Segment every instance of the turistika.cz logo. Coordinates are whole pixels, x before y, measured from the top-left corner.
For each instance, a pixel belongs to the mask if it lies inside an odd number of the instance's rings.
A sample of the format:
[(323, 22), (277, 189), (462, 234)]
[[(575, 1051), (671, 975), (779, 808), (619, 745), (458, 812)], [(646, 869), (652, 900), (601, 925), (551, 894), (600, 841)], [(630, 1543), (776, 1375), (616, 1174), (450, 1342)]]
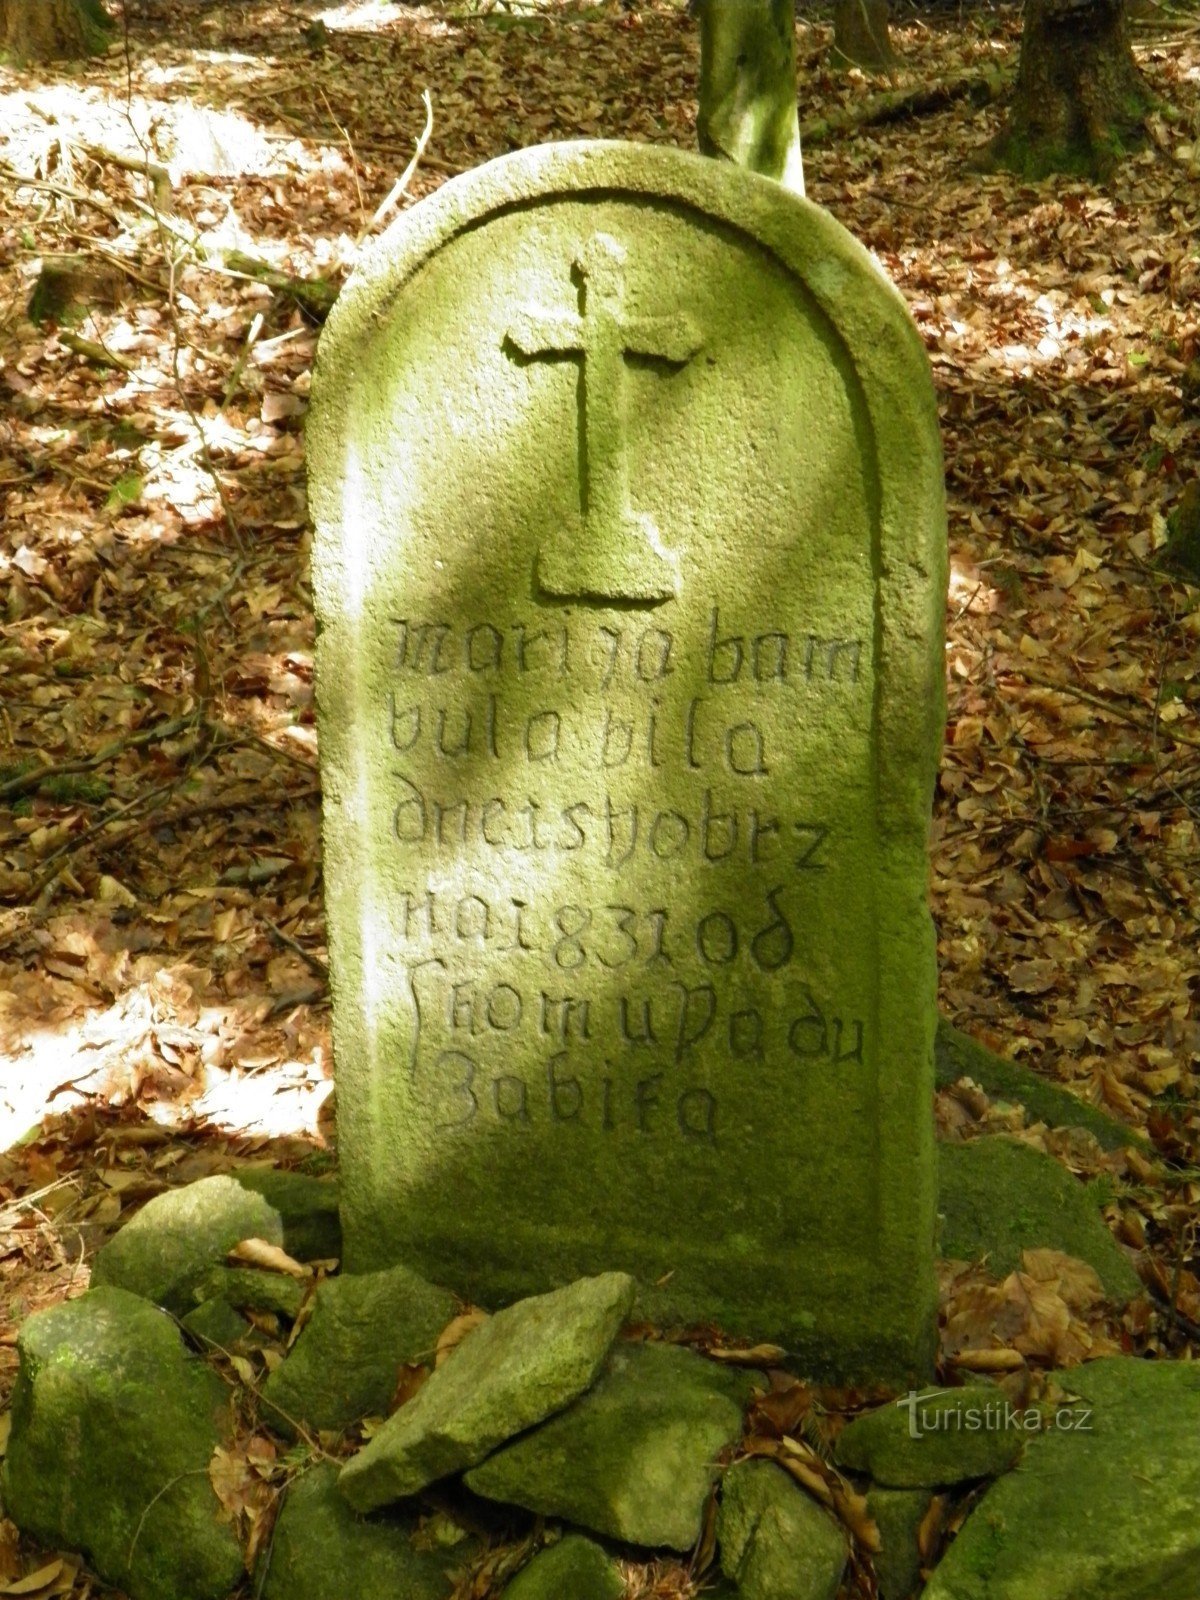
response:
[(894, 1403), (908, 1411), (908, 1437), (916, 1439), (935, 1433), (965, 1433), (1011, 1431), (1027, 1433), (1092, 1431), (1092, 1407), (1064, 1406), (1049, 1410), (1034, 1406), (1018, 1407), (999, 1394), (995, 1400), (965, 1404), (958, 1401), (954, 1390), (912, 1391)]

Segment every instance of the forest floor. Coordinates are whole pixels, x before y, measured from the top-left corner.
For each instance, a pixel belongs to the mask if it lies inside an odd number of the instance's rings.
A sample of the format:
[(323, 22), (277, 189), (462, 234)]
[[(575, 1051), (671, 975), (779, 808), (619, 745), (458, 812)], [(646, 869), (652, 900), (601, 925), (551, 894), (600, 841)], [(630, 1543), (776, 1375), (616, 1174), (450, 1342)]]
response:
[[(131, 1208), (165, 1186), (254, 1155), (294, 1161), (326, 1137), (331, 1064), (322, 903), (302, 427), (317, 328), (292, 295), (230, 265), (231, 246), (292, 275), (341, 284), (375, 210), (413, 155), (431, 95), (433, 128), (401, 207), (491, 156), (541, 140), (601, 135), (693, 147), (697, 61), (695, 24), (676, 9), (607, 5), (473, 15), (469, 6), (186, 4), (143, 5), (107, 56), (78, 68), (0, 71), (0, 1405), (15, 1367), (15, 1329), (25, 1314), (83, 1286), (86, 1251)], [(949, 727), (936, 804), (932, 883), (943, 1012), (965, 1030), (1123, 1118), (1150, 1141), (1122, 1155), (1054, 1136), (967, 1086), (938, 1097), (942, 1132), (962, 1138), (1004, 1127), (1117, 1186), (1109, 1222), (1137, 1257), (1147, 1292), (1123, 1316), (1011, 1314), (1012, 1284), (964, 1299), (963, 1278), (946, 1275), (944, 1321), (993, 1318), (987, 1338), (1032, 1369), (1112, 1348), (1182, 1357), (1200, 1354), (1200, 593), (1163, 569), (1164, 520), (1200, 461), (1200, 26), (1163, 9), (1136, 26), (1137, 57), (1161, 102), (1146, 143), (1103, 186), (1064, 180), (1030, 185), (972, 168), (1004, 112), (961, 100), (934, 114), (851, 129), (805, 149), (808, 190), (873, 251), (901, 290), (926, 342), (940, 401), (950, 514)], [(1020, 12), (994, 8), (900, 18), (901, 87), (1015, 64)], [(892, 86), (828, 69), (829, 28), (800, 24), (801, 121), (827, 119)], [(0, 1592), (34, 1561), (0, 1526)], [(66, 1566), (35, 1591), (84, 1594), (91, 1579)], [(677, 1593), (677, 1567), (642, 1592)]]

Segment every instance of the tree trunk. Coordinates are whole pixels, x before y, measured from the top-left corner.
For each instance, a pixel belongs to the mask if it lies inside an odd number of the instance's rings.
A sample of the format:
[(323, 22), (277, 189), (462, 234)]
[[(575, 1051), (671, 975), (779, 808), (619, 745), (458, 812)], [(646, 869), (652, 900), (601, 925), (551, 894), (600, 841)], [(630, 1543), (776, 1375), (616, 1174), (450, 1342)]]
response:
[(697, 131), (701, 152), (724, 158), (772, 178), (800, 195), (805, 194), (797, 111), (794, 18), (794, 0), (694, 0), (700, 21), (701, 64)]
[(990, 161), (1034, 180), (1055, 171), (1094, 177), (1103, 177), (1141, 136), (1143, 120), (1154, 100), (1132, 56), (1127, 25), (1125, 0), (1027, 0), (1016, 88), (1009, 123), (990, 149)]
[(0, 0), (0, 49), (17, 62), (77, 59), (102, 51), (108, 42), (110, 22), (99, 0)]
[(891, 72), (897, 60), (889, 38), (889, 0), (834, 0), (834, 38), (833, 55), (835, 64), (856, 66), (872, 72)]

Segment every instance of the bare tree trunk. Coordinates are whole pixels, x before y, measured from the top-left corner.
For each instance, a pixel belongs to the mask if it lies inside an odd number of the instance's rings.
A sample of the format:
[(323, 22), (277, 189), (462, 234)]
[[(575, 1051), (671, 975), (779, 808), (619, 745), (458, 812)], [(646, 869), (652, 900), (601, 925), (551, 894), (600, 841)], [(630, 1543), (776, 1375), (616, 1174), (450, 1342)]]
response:
[(833, 51), (835, 64), (856, 66), (875, 72), (891, 72), (897, 59), (890, 42), (888, 0), (834, 0), (834, 44)]
[(1009, 123), (990, 149), (990, 161), (1033, 179), (1058, 171), (1094, 177), (1105, 175), (1141, 136), (1143, 119), (1154, 100), (1131, 54), (1125, 0), (1027, 0), (1016, 88)]
[(699, 147), (704, 154), (722, 157), (770, 177), (803, 196), (804, 186), (796, 97), (794, 0), (693, 0), (700, 22), (701, 69), (697, 126)]
[(98, 0), (0, 0), (0, 49), (17, 62), (81, 58), (104, 49), (109, 37), (109, 20)]

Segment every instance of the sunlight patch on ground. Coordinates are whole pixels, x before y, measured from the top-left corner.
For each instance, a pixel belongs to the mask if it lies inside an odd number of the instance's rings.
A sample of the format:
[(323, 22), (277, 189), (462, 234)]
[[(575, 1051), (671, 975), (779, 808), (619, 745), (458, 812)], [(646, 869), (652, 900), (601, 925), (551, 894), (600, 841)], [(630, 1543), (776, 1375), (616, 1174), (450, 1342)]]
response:
[[(49, 1116), (58, 1116), (96, 1101), (111, 1109), (136, 1097), (150, 1119), (170, 1129), (202, 1125), (265, 1138), (296, 1136), (319, 1139), (321, 1110), (333, 1087), (324, 1044), (315, 1042), (304, 1058), (282, 1059), (264, 1043), (261, 1060), (246, 1056), (235, 1066), (217, 1065), (196, 1056), (195, 1044), (243, 1033), (246, 1019), (220, 1007), (205, 1007), (193, 1029), (157, 1021), (134, 990), (109, 1007), (95, 1010), (77, 1022), (57, 1028), (23, 1028), (21, 1038), (0, 1054), (0, 1153), (10, 1149)], [(154, 1066), (170, 1069), (171, 1082), (158, 1097), (141, 1094)]]

